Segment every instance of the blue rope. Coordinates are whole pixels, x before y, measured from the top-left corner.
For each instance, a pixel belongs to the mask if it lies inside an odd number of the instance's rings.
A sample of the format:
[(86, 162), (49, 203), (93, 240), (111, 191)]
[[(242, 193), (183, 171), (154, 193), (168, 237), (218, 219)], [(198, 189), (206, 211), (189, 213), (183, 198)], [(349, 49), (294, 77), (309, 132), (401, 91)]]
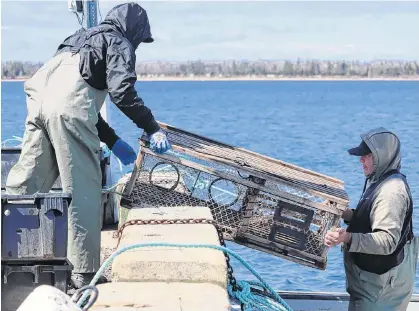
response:
[(2, 146), (3, 147), (7, 147), (7, 144), (6, 143), (10, 141), (16, 141), (20, 142), (20, 144), (13, 146), (16, 147), (21, 147), (23, 140), (23, 138), (18, 136), (12, 136), (12, 138), (7, 139), (1, 142)]
[[(239, 300), (246, 308), (255, 307), (260, 310), (279, 311), (293, 311), (288, 305), (261, 277), (243, 258), (234, 252), (227, 248), (222, 246), (209, 244), (188, 244), (166, 243), (140, 243), (138, 244), (128, 245), (114, 252), (101, 266), (90, 283), (91, 286), (94, 286), (106, 268), (114, 259), (116, 257), (122, 253), (134, 249), (145, 247), (172, 247), (195, 248), (207, 248), (219, 250), (227, 253), (235, 258), (239, 261), (251, 272), (255, 275), (259, 282), (252, 282), (238, 281), (237, 285), (238, 285), (239, 290), (234, 292), (230, 283), (228, 286), (228, 291), (231, 297)], [(251, 292), (250, 285), (255, 285), (263, 288), (269, 292), (275, 300), (274, 303), (270, 302), (267, 297), (262, 297)], [(76, 304), (80, 307), (89, 295), (90, 291), (86, 291)]]
[[(237, 284), (240, 289), (240, 291), (233, 292), (232, 286), (228, 286), (228, 291), (230, 296), (238, 300), (243, 304), (246, 309), (249, 308), (258, 310), (275, 311), (291, 310), (290, 307), (285, 304), (281, 298), (274, 298), (274, 301), (272, 301), (266, 297), (260, 296), (259, 294), (255, 294), (251, 292), (251, 285), (261, 287), (263, 287), (263, 284), (259, 282), (245, 281), (237, 281)], [(275, 293), (271, 293), (279, 297), (281, 297)]]

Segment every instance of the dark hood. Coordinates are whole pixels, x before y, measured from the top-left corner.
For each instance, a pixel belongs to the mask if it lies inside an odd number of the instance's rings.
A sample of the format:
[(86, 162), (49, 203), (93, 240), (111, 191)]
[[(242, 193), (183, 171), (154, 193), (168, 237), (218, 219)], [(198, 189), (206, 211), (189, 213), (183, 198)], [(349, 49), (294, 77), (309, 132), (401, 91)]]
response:
[(401, 161), (400, 142), (398, 138), (395, 134), (388, 130), (382, 127), (371, 130), (371, 131), (361, 135), (362, 140), (367, 144), (371, 151), (373, 155), (374, 163), (374, 170), (372, 174), (368, 178), (371, 183), (375, 182), (383, 175), (391, 170), (395, 170), (400, 171), (401, 165)]
[(113, 7), (109, 12), (101, 24), (106, 24), (115, 26), (130, 42), (133, 46), (135, 50), (141, 42), (150, 43), (154, 41), (151, 34), (149, 21), (147, 15), (146, 10), (136, 3), (130, 2), (132, 3), (126, 3)]

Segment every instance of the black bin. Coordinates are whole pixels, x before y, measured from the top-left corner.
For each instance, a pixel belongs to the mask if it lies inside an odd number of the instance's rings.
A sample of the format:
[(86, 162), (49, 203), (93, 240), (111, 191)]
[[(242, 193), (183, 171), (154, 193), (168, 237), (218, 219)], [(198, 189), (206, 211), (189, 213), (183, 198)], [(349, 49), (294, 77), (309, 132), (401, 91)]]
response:
[(71, 195), (60, 193), (40, 193), (33, 195), (9, 195), (3, 194), (1, 198), (2, 205), (1, 224), (2, 261), (12, 262), (40, 260), (48, 261), (53, 260), (58, 260), (65, 261), (67, 257), (68, 210), (71, 200)]

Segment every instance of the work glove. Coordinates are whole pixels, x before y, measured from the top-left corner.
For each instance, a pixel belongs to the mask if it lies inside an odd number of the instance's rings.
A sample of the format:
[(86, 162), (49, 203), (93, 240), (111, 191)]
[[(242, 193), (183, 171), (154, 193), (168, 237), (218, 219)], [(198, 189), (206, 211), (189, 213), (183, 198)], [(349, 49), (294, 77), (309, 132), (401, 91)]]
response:
[(121, 139), (118, 139), (115, 143), (112, 149), (112, 151), (117, 158), (120, 159), (123, 164), (126, 165), (133, 163), (136, 159), (137, 157), (136, 153), (131, 146)]
[(171, 146), (165, 134), (162, 130), (160, 130), (150, 136), (150, 147), (154, 152), (159, 153), (161, 154), (167, 152), (170, 148), (171, 150)]

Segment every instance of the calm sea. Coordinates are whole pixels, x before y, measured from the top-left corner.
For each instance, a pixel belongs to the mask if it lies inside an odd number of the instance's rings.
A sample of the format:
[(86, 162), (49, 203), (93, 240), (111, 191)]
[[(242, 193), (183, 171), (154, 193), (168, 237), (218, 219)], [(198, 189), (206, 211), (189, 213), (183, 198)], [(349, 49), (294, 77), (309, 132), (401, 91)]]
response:
[[(411, 81), (390, 82), (384, 81), (338, 81), (334, 82), (316, 81), (277, 81), (197, 82), (137, 82), (137, 89), (147, 105), (151, 108), (158, 120), (231, 144), (236, 145), (310, 169), (342, 179), (351, 200), (351, 207), (355, 206), (362, 190), (364, 180), (358, 159), (347, 154), (346, 149), (359, 144), (361, 133), (375, 127), (383, 126), (396, 132), (402, 141), (402, 171), (406, 174), (411, 187), (415, 206), (414, 231), (419, 235), (419, 82)], [(315, 270), (266, 254), (230, 243), (230, 247), (248, 261), (266, 280), (274, 288), (280, 290), (345, 291), (345, 282), (342, 255), (338, 247), (330, 250), (326, 272)], [(1, 110), (2, 114), (1, 137), (3, 141), (14, 135), (23, 136), (26, 107), (22, 82), (2, 82)], [(141, 131), (116, 108), (111, 106), (111, 124), (120, 136), (134, 146)], [(234, 269), (238, 279), (252, 279), (244, 267), (234, 262)], [(419, 293), (419, 272), (416, 276), (416, 293)], [(120, 167), (113, 160), (115, 171)], [(125, 167), (124, 172), (130, 171), (131, 167)]]

